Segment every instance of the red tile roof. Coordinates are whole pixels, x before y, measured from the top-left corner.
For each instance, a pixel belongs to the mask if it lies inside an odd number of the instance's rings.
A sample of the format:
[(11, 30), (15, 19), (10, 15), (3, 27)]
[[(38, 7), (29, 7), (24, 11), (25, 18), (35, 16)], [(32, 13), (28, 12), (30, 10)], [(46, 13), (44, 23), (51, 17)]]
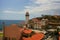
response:
[(26, 38), (24, 37), (23, 36), (23, 40), (41, 40), (44, 36), (45, 35), (41, 33), (37, 33), (31, 37)]
[[(44, 36), (44, 34), (42, 33), (36, 33), (30, 37), (27, 38), (23, 37), (23, 40), (41, 40)], [(25, 32), (23, 33), (29, 34), (33, 31), (30, 29), (26, 29), (22, 31)], [(19, 29), (22, 30), (24, 28)]]
[(29, 34), (33, 31), (31, 29), (27, 29), (27, 30), (22, 31), (27, 34)]
[(31, 37), (32, 39), (33, 40), (41, 40), (44, 36), (45, 35), (41, 33), (37, 33)]

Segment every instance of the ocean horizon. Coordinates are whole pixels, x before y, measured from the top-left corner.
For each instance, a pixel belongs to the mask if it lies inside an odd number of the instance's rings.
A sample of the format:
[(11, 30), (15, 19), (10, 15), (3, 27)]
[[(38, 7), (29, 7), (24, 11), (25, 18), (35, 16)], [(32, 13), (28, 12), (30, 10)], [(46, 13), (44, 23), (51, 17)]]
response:
[(25, 21), (23, 20), (0, 20), (0, 31), (1, 31), (3, 27), (3, 23), (4, 21), (6, 26), (7, 24), (7, 26), (13, 24), (21, 24), (21, 23)]

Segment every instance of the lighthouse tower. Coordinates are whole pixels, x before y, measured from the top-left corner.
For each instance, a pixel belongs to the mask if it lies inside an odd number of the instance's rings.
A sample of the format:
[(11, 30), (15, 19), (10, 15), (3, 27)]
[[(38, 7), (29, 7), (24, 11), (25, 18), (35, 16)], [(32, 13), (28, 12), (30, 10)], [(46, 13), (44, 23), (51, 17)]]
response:
[(26, 12), (25, 18), (26, 16), (26, 22), (25, 23), (28, 28), (29, 26), (28, 22), (29, 20), (29, 12)]

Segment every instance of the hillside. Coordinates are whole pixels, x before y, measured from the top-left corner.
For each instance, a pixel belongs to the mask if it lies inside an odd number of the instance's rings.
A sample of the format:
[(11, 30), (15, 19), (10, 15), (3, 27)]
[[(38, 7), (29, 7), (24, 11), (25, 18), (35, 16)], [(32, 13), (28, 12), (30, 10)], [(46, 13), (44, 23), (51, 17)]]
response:
[[(34, 26), (35, 24), (39, 26), (40, 25), (41, 26), (39, 22), (41, 22), (42, 19), (48, 19), (48, 22), (47, 20), (45, 27), (46, 25), (50, 26), (48, 25), (52, 26), (60, 26), (60, 15), (44, 15), (41, 17), (37, 17), (30, 20), (29, 21), (30, 26)], [(34, 24), (34, 22), (35, 22), (35, 23)], [(48, 23), (48, 24), (47, 25), (47, 23)], [(55, 28), (56, 28), (57, 27), (55, 27)]]

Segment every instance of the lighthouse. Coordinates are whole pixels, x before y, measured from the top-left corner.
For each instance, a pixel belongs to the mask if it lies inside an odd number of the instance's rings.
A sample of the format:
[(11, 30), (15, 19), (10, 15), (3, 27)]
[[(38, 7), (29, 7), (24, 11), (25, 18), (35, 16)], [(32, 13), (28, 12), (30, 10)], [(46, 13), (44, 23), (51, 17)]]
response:
[(29, 27), (29, 22), (28, 24), (29, 20), (29, 12), (26, 12), (25, 16), (26, 18), (26, 23), (25, 21), (26, 27)]

